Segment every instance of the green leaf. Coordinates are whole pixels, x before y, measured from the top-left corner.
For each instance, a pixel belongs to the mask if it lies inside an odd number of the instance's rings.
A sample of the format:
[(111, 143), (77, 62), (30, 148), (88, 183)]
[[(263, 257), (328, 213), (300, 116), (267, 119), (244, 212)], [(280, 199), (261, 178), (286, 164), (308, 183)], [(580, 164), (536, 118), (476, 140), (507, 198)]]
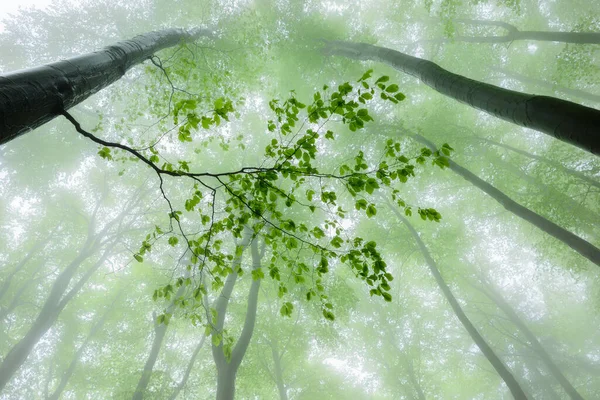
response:
[(292, 314), (294, 308), (293, 304), (289, 302), (285, 302), (282, 306), (280, 310), (280, 314), (285, 317), (285, 316), (290, 317)]
[(103, 147), (98, 153), (100, 156), (101, 157), (108, 160), (112, 160), (113, 159), (111, 155), (111, 149), (107, 147)]
[(392, 84), (388, 86), (385, 91), (389, 93), (394, 93), (398, 91), (399, 89), (398, 85), (396, 84)]
[(370, 69), (366, 71), (358, 81), (360, 81), (359, 82), (370, 78), (372, 74), (373, 70), (374, 69)]
[(377, 79), (375, 83), (380, 83), (389, 81), (389, 76), (382, 76), (378, 79)]
[(330, 321), (334, 321), (335, 319), (335, 317), (333, 313), (325, 308), (323, 308), (323, 315), (325, 318), (326, 319)]
[(169, 238), (168, 243), (172, 246), (176, 246), (178, 242), (178, 238), (174, 236), (173, 236)]
[(135, 260), (141, 263), (142, 261), (143, 263), (143, 257), (138, 254), (135, 254), (134, 256)]
[(336, 248), (340, 248), (343, 243), (343, 242), (342, 238), (336, 235), (330, 242), (332, 246)]
[(365, 209), (366, 211), (367, 206), (367, 202), (365, 199), (361, 199), (357, 201), (356, 200), (355, 206), (356, 210), (358, 210)]
[(369, 218), (370, 218), (376, 215), (377, 214), (377, 210), (374, 204), (369, 204), (369, 205), (366, 210), (366, 213)]

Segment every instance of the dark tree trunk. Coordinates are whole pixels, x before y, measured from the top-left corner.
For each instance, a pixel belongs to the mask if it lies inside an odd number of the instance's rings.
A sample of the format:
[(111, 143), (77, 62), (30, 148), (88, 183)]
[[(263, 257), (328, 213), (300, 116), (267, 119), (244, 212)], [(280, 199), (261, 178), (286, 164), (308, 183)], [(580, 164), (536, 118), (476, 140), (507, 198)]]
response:
[(508, 318), (519, 330), (529, 342), (533, 351), (542, 361), (546, 366), (552, 375), (560, 384), (572, 400), (583, 400), (583, 398), (564, 375), (555, 363), (552, 358), (538, 340), (536, 336), (528, 327), (511, 306), (491, 283), (487, 282), (484, 287), (479, 290), (496, 304)]
[(118, 80), (131, 68), (147, 59), (160, 50), (174, 46), (184, 41), (191, 41), (210, 33), (206, 30), (200, 29), (189, 31), (178, 29), (161, 30), (137, 36), (129, 40), (118, 42), (101, 50), (39, 67), (17, 71), (0, 76), (0, 145), (44, 124), (99, 91)]
[(419, 247), (432, 274), (446, 299), (450, 304), (455, 314), (478, 347), (506, 384), (516, 400), (528, 399), (526, 395), (518, 382), (481, 335), (468, 318), (460, 305), (443, 278), (438, 268), (436, 263), (431, 256), (427, 248), (416, 231), (405, 217), (401, 215), (397, 208), (389, 204), (392, 211), (408, 229)]
[[(449, 159), (450, 169), (489, 195), (507, 210), (537, 227), (543, 231), (564, 243), (598, 266), (600, 266), (600, 249), (588, 242), (531, 210), (517, 203), (505, 194), (490, 184), (478, 177), (470, 171)], [(436, 150), (436, 146), (421, 135), (411, 135), (411, 137), (424, 144), (434, 151)]]
[(411, 56), (394, 50), (363, 43), (332, 41), (328, 43), (328, 51), (334, 54), (360, 60), (370, 60), (383, 62), (401, 71), (414, 76), (438, 92), (492, 115), (515, 124), (537, 130), (564, 142), (572, 144), (594, 154), (600, 155), (600, 111), (571, 102), (547, 96), (539, 96), (509, 90), (467, 78), (450, 72), (430, 61)]
[(508, 34), (501, 36), (482, 36), (478, 37), (464, 36), (455, 36), (447, 41), (457, 41), (475, 43), (505, 43), (517, 40), (528, 40), (558, 42), (580, 44), (600, 44), (600, 33), (596, 32), (561, 32), (539, 31), (521, 31), (513, 25), (501, 21), (483, 20), (457, 19), (457, 22), (473, 25), (501, 27), (506, 30)]

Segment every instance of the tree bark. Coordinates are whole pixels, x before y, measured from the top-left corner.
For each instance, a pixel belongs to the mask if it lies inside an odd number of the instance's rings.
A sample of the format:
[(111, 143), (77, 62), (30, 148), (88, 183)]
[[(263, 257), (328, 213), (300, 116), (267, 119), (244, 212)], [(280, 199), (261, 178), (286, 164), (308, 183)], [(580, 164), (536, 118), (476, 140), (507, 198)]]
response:
[(572, 400), (583, 400), (583, 398), (563, 374), (554, 361), (539, 341), (534, 333), (528, 327), (518, 314), (493, 285), (488, 281), (483, 288), (478, 288), (481, 292), (496, 304), (508, 318), (519, 330), (529, 342), (533, 351), (544, 363), (552, 375), (559, 383)]
[[(584, 257), (588, 259), (598, 266), (600, 266), (600, 249), (588, 242), (531, 210), (519, 204), (502, 192), (457, 163), (450, 159), (450, 169), (490, 196), (500, 204), (507, 210), (528, 222), (567, 245)], [(424, 144), (434, 151), (436, 150), (436, 146), (427, 139), (420, 135), (412, 133), (411, 137)]]
[(183, 41), (192, 41), (202, 36), (210, 35), (210, 31), (203, 29), (195, 29), (188, 32), (179, 28), (147, 33), (106, 47), (98, 51), (37, 67), (0, 75), (0, 145), (42, 125), (106, 87), (118, 80), (131, 68), (147, 59), (160, 50), (174, 46)]
[(450, 72), (430, 61), (411, 56), (394, 50), (363, 43), (332, 41), (328, 42), (328, 51), (334, 54), (360, 60), (369, 60), (383, 62), (401, 71), (414, 76), (438, 92), (499, 118), (521, 126), (537, 130), (564, 142), (569, 143), (600, 156), (600, 111), (571, 102), (547, 96), (540, 96), (513, 91), (467, 78)]
[(471, 322), (466, 315), (443, 278), (438, 268), (436, 263), (431, 256), (427, 248), (415, 230), (407, 219), (402, 216), (395, 206), (388, 203), (392, 211), (402, 223), (406, 226), (417, 243), (433, 276), (447, 301), (449, 302), (455, 314), (469, 334), (480, 350), (488, 360), (506, 384), (516, 400), (528, 399), (528, 398), (518, 382)]

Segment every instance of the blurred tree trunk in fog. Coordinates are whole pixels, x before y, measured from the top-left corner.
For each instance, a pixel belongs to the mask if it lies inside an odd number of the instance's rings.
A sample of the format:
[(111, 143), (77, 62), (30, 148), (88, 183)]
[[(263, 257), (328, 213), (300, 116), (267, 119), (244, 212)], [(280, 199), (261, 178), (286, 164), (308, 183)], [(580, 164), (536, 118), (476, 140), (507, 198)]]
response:
[[(589, 208), (574, 199), (567, 194), (546, 184), (535, 177), (530, 175), (514, 164), (494, 154), (489, 153), (485, 155), (492, 164), (501, 168), (517, 177), (521, 180), (527, 183), (530, 188), (535, 188), (539, 192), (547, 199), (552, 198), (554, 204), (563, 204), (573, 217), (573, 224), (581, 231), (585, 231), (590, 237), (594, 237), (595, 232), (594, 228), (600, 227), (600, 216), (596, 211)], [(576, 219), (575, 210), (578, 215), (584, 216), (583, 219)], [(531, 189), (529, 195), (534, 195), (535, 191)]]
[(557, 380), (572, 400), (583, 400), (583, 398), (563, 374), (554, 361), (539, 341), (534, 333), (530, 330), (526, 324), (498, 290), (489, 280), (482, 276), (479, 278), (484, 286), (472, 285), (478, 290), (491, 300), (508, 318), (519, 330), (528, 341), (534, 353), (539, 357), (555, 379)]
[[(24, 337), (12, 347), (3, 359), (0, 368), (0, 390), (2, 390), (25, 361), (38, 342), (57, 320), (61, 312), (71, 299), (76, 296), (96, 270), (101, 267), (106, 259), (114, 253), (114, 246), (118, 244), (124, 229), (124, 218), (136, 204), (136, 197), (113, 219), (107, 223), (99, 232), (95, 232), (98, 222), (97, 217), (102, 201), (98, 202), (90, 218), (86, 239), (78, 254), (64, 270), (56, 278), (48, 296), (37, 317)], [(67, 293), (69, 286), (76, 273), (80, 271), (84, 261), (91, 257), (103, 248), (105, 249), (103, 253), (98, 259), (79, 279)], [(116, 232), (110, 233), (111, 229), (116, 226)]]
[[(55, 230), (43, 238), (38, 240), (21, 260), (17, 263), (13, 269), (4, 280), (0, 289), (0, 300), (2, 299), (9, 289), (12, 283), (14, 276), (23, 269), (23, 268), (36, 254), (42, 250), (49, 241), (56, 230)], [(4, 310), (0, 311), (0, 321), (5, 317)]]
[(530, 159), (535, 160), (555, 168), (565, 174), (580, 180), (593, 187), (600, 189), (600, 181), (595, 180), (581, 172), (569, 168), (560, 163), (543, 156), (541, 156), (516, 148), (512, 146), (489, 139), (472, 135), (469, 139), (474, 142), (482, 142), (506, 149)]
[(466, 315), (443, 278), (436, 263), (431, 256), (427, 248), (416, 231), (407, 219), (403, 217), (396, 207), (388, 201), (389, 208), (403, 224), (407, 227), (417, 244), (428, 266), (431, 273), (446, 299), (450, 304), (456, 316), (467, 331), (475, 343), (506, 384), (516, 400), (521, 400), (528, 398), (518, 382), (471, 322)]
[(280, 351), (278, 339), (274, 338), (269, 339), (265, 337), (264, 339), (267, 343), (271, 351), (271, 355), (273, 362), (273, 370), (272, 374), (270, 370), (265, 364), (265, 368), (269, 373), (271, 377), (276, 384), (280, 400), (288, 400), (287, 388), (286, 387), (283, 376), (283, 372), (282, 359), (285, 353), (285, 349), (281, 350)]
[(560, 92), (583, 99), (592, 101), (600, 104), (600, 96), (582, 90), (574, 89), (558, 85), (539, 79), (532, 78), (515, 72), (495, 67), (490, 67), (490, 70), (498, 72), (511, 79), (514, 79), (526, 84), (530, 85), (543, 87), (555, 91)]
[(74, 373), (78, 363), (89, 342), (93, 339), (97, 332), (101, 330), (104, 324), (112, 312), (116, 302), (120, 297), (123, 291), (119, 291), (116, 295), (104, 314), (101, 317), (92, 327), (87, 337), (79, 347), (75, 353), (69, 365), (62, 375), (59, 384), (51, 395), (47, 396), (47, 400), (59, 400), (60, 397), (73, 373)]
[(181, 380), (174, 390), (170, 397), (170, 400), (175, 400), (181, 391), (185, 386), (188, 380), (192, 370), (194, 364), (197, 357), (205, 342), (207, 336), (203, 335), (199, 343), (196, 347), (189, 361), (184, 374)]
[(129, 40), (118, 42), (101, 50), (50, 64), (0, 75), (0, 144), (5, 143), (42, 125), (106, 87), (118, 80), (132, 67), (148, 59), (155, 53), (163, 49), (175, 46), (182, 42), (195, 40), (202, 36), (209, 36), (211, 32), (204, 29), (196, 29), (189, 31), (178, 29), (170, 29), (139, 35)]
[(594, 154), (600, 155), (600, 111), (571, 102), (548, 96), (539, 96), (513, 91), (464, 77), (450, 72), (430, 61), (411, 56), (394, 50), (368, 44), (339, 41), (328, 41), (326, 50), (330, 53), (359, 60), (369, 60), (382, 62), (417, 78), (438, 92), (499, 118), (521, 126), (537, 130), (564, 142), (572, 144)]
[(487, 20), (457, 19), (454, 21), (466, 24), (480, 26), (489, 26), (501, 28), (506, 30), (508, 34), (501, 36), (468, 36), (456, 35), (449, 39), (433, 40), (436, 42), (451, 42), (456, 41), (474, 43), (505, 43), (517, 40), (528, 40), (557, 42), (581, 44), (600, 44), (600, 32), (562, 32), (540, 31), (521, 31), (514, 25), (499, 21)]
[[(506, 209), (516, 215), (532, 224), (548, 234), (561, 241), (600, 267), (600, 249), (588, 242), (531, 210), (519, 204), (502, 192), (490, 184), (478, 177), (470, 171), (450, 159), (449, 162), (449, 168), (493, 198)], [(410, 134), (411, 137), (429, 147), (433, 151), (438, 150), (432, 142), (420, 135), (416, 134)]]
[[(139, 380), (132, 398), (132, 400), (141, 400), (143, 399), (150, 381), (154, 366), (156, 362), (162, 346), (168, 327), (168, 323), (158, 323), (155, 315), (153, 319), (154, 337), (152, 344), (151, 349), (143, 369), (142, 374)], [(175, 306), (175, 301), (183, 295), (186, 287), (185, 285), (181, 285), (174, 295), (173, 299), (165, 311), (168, 313), (172, 313)], [(185, 279), (189, 276), (190, 271), (186, 270)]]
[[(222, 335), (218, 345), (212, 344), (212, 352), (214, 361), (217, 368), (217, 387), (216, 400), (234, 400), (236, 375), (247, 350), (253, 334), (256, 318), (259, 290), (262, 279), (253, 279), (248, 295), (245, 319), (241, 334), (231, 352), (229, 361), (224, 352), (223, 343), (225, 339)], [(252, 271), (261, 267), (261, 260), (264, 253), (264, 248), (259, 251), (257, 240), (251, 229), (247, 228), (241, 243), (236, 246), (242, 248), (240, 253), (232, 263), (232, 272), (228, 275), (224, 286), (214, 306), (217, 313), (217, 320), (211, 334), (212, 338), (223, 333), (225, 319), (230, 298), (237, 280), (242, 257), (245, 249), (250, 245), (252, 260)]]

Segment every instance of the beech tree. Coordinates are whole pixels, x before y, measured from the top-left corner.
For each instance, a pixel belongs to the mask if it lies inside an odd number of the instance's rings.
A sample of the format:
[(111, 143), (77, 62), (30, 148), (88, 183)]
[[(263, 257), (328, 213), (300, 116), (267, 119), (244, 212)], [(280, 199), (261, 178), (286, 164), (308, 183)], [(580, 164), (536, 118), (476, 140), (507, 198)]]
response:
[(473, 80), (446, 70), (432, 62), (408, 55), (395, 50), (363, 43), (328, 41), (326, 52), (355, 59), (379, 61), (388, 64), (397, 69), (414, 76), (433, 89), (468, 105), (510, 122), (542, 132), (595, 154), (599, 154), (600, 132), (600, 111), (594, 109), (556, 98), (516, 92), (485, 83)]
[[(459, 25), (463, 36), (495, 34), (490, 28), (466, 24), (459, 19), (501, 21), (530, 30), (587, 32), (597, 25), (589, 3), (560, 0), (546, 5), (500, 0), (488, 4), (473, 0), (331, 2), (242, 2), (138, 0), (119, 5), (109, 0), (83, 0), (75, 7), (66, 0), (54, 0), (48, 9), (24, 9), (6, 20), (0, 36), (1, 101), (0, 190), (0, 349), (1, 398), (169, 398), (360, 399), (491, 398), (597, 398), (600, 394), (596, 348), (600, 202), (596, 110), (550, 97), (527, 95), (541, 88), (547, 94), (591, 101), (598, 88), (597, 45), (520, 40), (493, 45), (439, 40), (441, 18), (450, 39)], [(486, 284), (463, 285), (463, 278), (482, 275)], [(523, 125), (555, 132), (554, 136), (523, 131)], [(389, 49), (403, 46), (399, 41), (416, 43), (402, 54)], [(395, 72), (410, 67), (422, 82)], [(530, 116), (518, 113), (533, 103), (539, 106)], [(169, 29), (210, 25), (211, 31)], [(441, 97), (421, 82), (456, 96)], [(512, 78), (489, 66), (523, 74)], [(483, 83), (488, 78), (514, 91)], [(99, 246), (86, 245), (88, 233)]]

